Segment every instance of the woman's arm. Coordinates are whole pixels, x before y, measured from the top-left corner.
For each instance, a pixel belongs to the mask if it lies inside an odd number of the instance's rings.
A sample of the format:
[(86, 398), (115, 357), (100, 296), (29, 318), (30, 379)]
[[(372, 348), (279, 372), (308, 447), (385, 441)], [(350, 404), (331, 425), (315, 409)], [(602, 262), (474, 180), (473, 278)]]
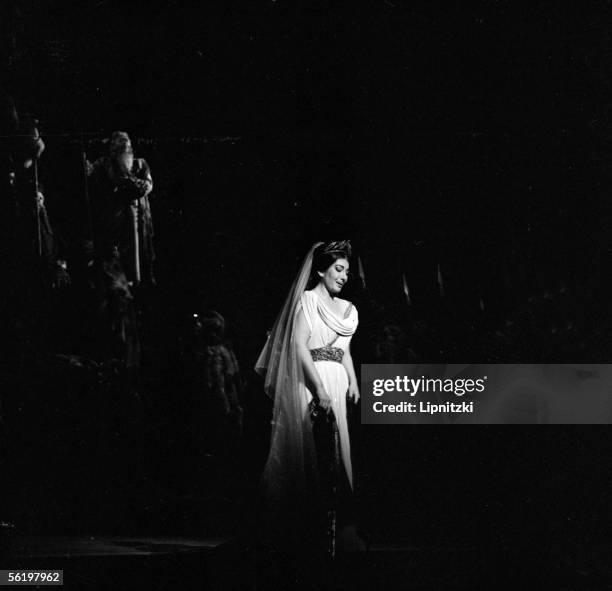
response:
[(302, 365), (309, 389), (314, 392), (318, 400), (319, 405), (327, 411), (331, 409), (331, 400), (324, 387), (320, 377), (316, 369), (310, 352), (307, 345), (309, 337), (309, 330), (303, 310), (300, 309), (296, 318), (295, 335), (297, 354)]
[(355, 404), (359, 401), (360, 395), (356, 375), (352, 358), (350, 351), (350, 343), (342, 358), (342, 363), (346, 370), (348, 375), (349, 381), (348, 398), (352, 400)]

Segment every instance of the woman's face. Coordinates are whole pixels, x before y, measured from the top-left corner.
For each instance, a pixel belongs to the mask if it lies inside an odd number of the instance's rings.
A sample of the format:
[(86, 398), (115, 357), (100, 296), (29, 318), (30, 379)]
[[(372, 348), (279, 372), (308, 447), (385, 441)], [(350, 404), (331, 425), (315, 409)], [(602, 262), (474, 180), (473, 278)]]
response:
[(349, 262), (346, 259), (340, 258), (333, 263), (325, 272), (318, 272), (321, 282), (331, 295), (339, 294), (348, 279)]

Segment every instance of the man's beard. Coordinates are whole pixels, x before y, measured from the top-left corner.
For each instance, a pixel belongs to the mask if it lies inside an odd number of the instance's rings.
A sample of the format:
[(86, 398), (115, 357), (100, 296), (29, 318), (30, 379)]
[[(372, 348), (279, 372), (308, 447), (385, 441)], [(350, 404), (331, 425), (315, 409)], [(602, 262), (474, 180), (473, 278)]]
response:
[(133, 164), (134, 157), (132, 152), (123, 152), (125, 153), (117, 154), (114, 158), (114, 164), (119, 173), (123, 175), (127, 175), (131, 172)]

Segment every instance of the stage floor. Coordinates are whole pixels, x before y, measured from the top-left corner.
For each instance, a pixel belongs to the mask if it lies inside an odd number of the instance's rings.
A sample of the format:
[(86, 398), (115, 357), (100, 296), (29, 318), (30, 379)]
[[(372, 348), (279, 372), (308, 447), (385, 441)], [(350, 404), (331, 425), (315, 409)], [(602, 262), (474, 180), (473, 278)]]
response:
[(609, 549), (602, 548), (573, 561), (563, 559), (559, 555), (530, 553), (518, 549), (470, 546), (415, 546), (373, 543), (367, 552), (340, 556), (332, 561), (306, 555), (295, 557), (260, 551), (235, 540), (208, 537), (92, 536), (14, 538), (11, 543), (11, 556), (2, 568), (21, 569), (63, 569), (65, 589), (90, 590), (154, 589), (159, 590), (247, 590), (254, 591), (270, 589), (375, 589), (379, 587), (442, 590), (515, 589), (519, 588), (597, 591), (608, 588), (611, 581), (608, 563)]
[(16, 538), (12, 544), (13, 554), (23, 559), (31, 560), (37, 558), (68, 558), (125, 556), (147, 556), (208, 551), (224, 543), (228, 539), (218, 538), (197, 539), (180, 537), (162, 537), (158, 538), (134, 536), (93, 536), (59, 537), (32, 537)]

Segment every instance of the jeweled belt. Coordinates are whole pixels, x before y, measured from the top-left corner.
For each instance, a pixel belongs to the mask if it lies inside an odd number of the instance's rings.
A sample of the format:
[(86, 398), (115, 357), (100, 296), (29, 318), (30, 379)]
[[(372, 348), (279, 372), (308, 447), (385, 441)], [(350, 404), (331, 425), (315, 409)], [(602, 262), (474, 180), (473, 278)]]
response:
[(344, 354), (344, 350), (340, 348), (328, 346), (323, 347), (310, 350), (311, 355), (314, 362), (319, 361), (331, 361), (339, 363), (342, 363), (343, 356)]

